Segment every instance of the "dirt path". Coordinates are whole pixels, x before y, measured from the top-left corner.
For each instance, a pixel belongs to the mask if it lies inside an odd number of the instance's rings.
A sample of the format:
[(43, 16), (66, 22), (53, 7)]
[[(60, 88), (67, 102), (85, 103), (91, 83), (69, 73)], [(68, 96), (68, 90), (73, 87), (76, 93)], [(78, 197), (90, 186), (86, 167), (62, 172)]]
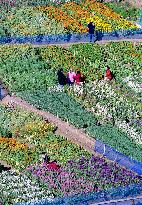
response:
[[(117, 40), (105, 40), (97, 41), (96, 43), (100, 45), (107, 44), (111, 42), (119, 42), (126, 41), (134, 43), (134, 45), (138, 43), (142, 43), (142, 39), (121, 39)], [(77, 43), (72, 43), (58, 44), (45, 44), (37, 45), (33, 45), (33, 47), (45, 47), (49, 45), (50, 46), (54, 46), (54, 45), (63, 47), (64, 48), (68, 49), (71, 45), (84, 44), (90, 44), (90, 42), (75, 42)], [(31, 43), (30, 45), (32, 45)]]
[[(25, 101), (18, 97), (10, 97), (8, 94), (1, 102), (1, 104), (5, 104), (12, 103), (15, 105), (18, 105), (41, 116), (44, 118), (45, 118), (50, 122), (55, 124), (58, 128), (56, 132), (57, 135), (59, 135), (63, 136), (74, 143), (79, 145), (81, 147), (93, 154), (95, 154), (94, 150), (95, 140), (87, 135), (83, 130), (80, 130), (78, 129), (66, 122), (62, 121), (57, 117), (56, 117), (50, 113), (45, 111), (42, 111), (36, 108)], [(99, 155), (98, 153), (97, 155)]]

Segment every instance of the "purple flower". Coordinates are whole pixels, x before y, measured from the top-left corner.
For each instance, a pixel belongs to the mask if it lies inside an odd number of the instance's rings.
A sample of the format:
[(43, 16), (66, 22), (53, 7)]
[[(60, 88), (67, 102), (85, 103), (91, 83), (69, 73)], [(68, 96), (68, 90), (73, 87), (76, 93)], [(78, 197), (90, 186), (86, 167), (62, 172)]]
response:
[(41, 176), (41, 174), (42, 174), (40, 170), (38, 170), (36, 174), (37, 176)]
[(26, 169), (32, 171), (35, 169), (34, 166), (31, 165), (26, 168)]
[(80, 165), (79, 168), (80, 170), (81, 168), (81, 170), (85, 168), (84, 165)]
[(73, 160), (69, 160), (67, 163), (70, 165), (72, 165), (74, 161)]
[(47, 163), (45, 162), (43, 162), (42, 166), (45, 167), (47, 166)]

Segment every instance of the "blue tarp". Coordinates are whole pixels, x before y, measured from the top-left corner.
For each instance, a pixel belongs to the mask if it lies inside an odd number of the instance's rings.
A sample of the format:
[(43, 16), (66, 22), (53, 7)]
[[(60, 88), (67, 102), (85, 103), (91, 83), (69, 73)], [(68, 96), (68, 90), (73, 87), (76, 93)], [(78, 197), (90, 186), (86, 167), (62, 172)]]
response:
[(131, 170), (140, 175), (142, 175), (142, 163), (139, 162), (130, 158), (131, 157), (128, 157), (117, 151), (109, 146), (98, 140), (96, 140), (95, 147), (94, 146), (94, 151), (98, 152), (98, 153), (102, 154), (108, 158), (109, 159), (113, 161), (118, 163), (120, 166), (124, 166), (128, 169)]
[[(40, 44), (59, 44), (66, 43), (85, 42), (89, 42), (89, 37), (88, 33), (85, 33), (81, 34), (69, 34), (51, 35), (46, 35), (28, 36), (24, 36), (18, 37), (14, 36), (10, 37), (2, 36), (0, 38), (0, 44), (10, 43), (13, 44), (25, 43)], [(142, 39), (142, 29), (139, 29), (135, 30), (120, 30), (112, 32), (106, 33), (107, 32), (98, 31), (96, 32), (96, 36), (97, 40), (117, 40), (126, 38), (129, 39)]]
[(37, 202), (19, 203), (12, 204), (15, 205), (54, 205), (88, 205), (92, 203), (96, 203), (106, 201), (121, 199), (124, 199), (130, 197), (135, 197), (141, 195), (142, 195), (142, 183), (138, 183), (140, 184), (133, 184), (126, 187), (121, 187), (108, 189), (108, 190), (101, 191), (97, 193), (93, 192), (90, 193), (77, 195), (65, 197), (60, 198), (56, 198), (52, 200), (48, 199), (44, 200), (41, 200)]

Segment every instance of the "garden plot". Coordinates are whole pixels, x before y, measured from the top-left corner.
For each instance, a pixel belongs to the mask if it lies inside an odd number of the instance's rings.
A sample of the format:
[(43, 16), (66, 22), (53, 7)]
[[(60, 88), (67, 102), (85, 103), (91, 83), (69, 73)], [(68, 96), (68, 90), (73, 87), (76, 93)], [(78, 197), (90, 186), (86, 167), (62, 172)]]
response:
[(132, 22), (124, 18), (119, 14), (115, 13), (111, 8), (101, 3), (94, 1), (86, 0), (78, 3), (74, 2), (59, 3), (60, 7), (58, 4), (51, 2), (43, 6), (27, 6), (27, 2), (23, 5), (19, 7), (9, 7), (10, 12), (4, 12), (6, 8), (3, 8), (2, 18), (1, 23), (1, 36), (29, 36), (53, 34), (78, 33), (83, 33), (87, 32), (87, 28), (86, 24), (91, 21), (96, 24), (96, 29), (102, 31), (113, 31), (121, 29), (137, 29), (138, 27)]
[[(139, 76), (141, 72), (139, 58), (130, 56), (130, 51), (133, 52), (139, 48), (134, 48), (132, 44), (123, 42), (119, 44), (112, 43), (107, 46), (89, 45), (82, 45), (72, 46), (69, 51), (55, 46), (44, 48), (34, 48), (24, 45), (18, 47), (2, 46), (3, 50), (0, 63), (1, 66), (0, 75), (6, 85), (10, 88), (10, 93), (14, 92), (38, 108), (49, 111), (63, 120), (67, 121), (78, 128), (82, 128), (91, 136), (102, 141), (128, 156), (141, 162), (142, 156), (141, 135), (142, 131), (139, 123), (132, 123), (132, 121), (140, 119), (141, 113), (141, 102), (135, 93), (130, 91), (123, 83), (123, 79), (132, 74), (134, 69)], [(23, 201), (34, 200), (51, 197), (62, 196), (68, 196), (75, 194), (93, 191), (97, 192), (106, 189), (113, 187), (124, 186), (142, 181), (141, 177), (121, 167), (114, 163), (108, 162), (105, 158), (95, 157), (78, 146), (68, 141), (54, 133), (56, 126), (48, 122), (45, 122), (41, 117), (17, 107), (13, 108), (1, 106), (0, 109), (1, 114), (0, 117), (1, 124), (0, 133), (0, 157), (12, 166), (14, 172), (4, 172), (0, 173), (0, 179), (4, 183), (0, 196), (0, 200), (7, 205), (12, 204), (12, 202), (21, 202), (20, 195), (24, 191), (24, 196)], [(63, 90), (66, 92), (48, 92), (49, 87), (57, 85), (56, 73), (60, 65), (66, 73), (71, 66), (75, 71), (79, 68), (86, 77), (86, 84), (84, 88), (84, 94), (81, 99), (74, 95), (72, 91), (68, 91), (68, 87)], [(58, 174), (46, 168), (45, 164), (42, 163), (41, 154), (44, 151), (50, 154), (51, 160), (57, 160), (61, 167)], [(104, 83), (101, 79), (105, 70), (106, 58), (116, 77), (116, 80), (110, 83)], [(15, 175), (15, 170), (18, 179), (22, 183), (15, 189), (17, 183), (16, 178), (10, 189), (10, 183), (4, 179)], [(29, 182), (29, 186), (25, 191), (23, 183), (22, 177)], [(125, 66), (130, 61), (133, 70)], [(31, 188), (35, 191), (31, 193)], [(19, 192), (19, 198), (16, 197)], [(92, 50), (94, 52), (87, 52)]]
[[(111, 43), (107, 45), (94, 45), (90, 44), (86, 45), (73, 45), (67, 50), (56, 46), (36, 48), (26, 45), (22, 45), (18, 47), (14, 46), (3, 46), (3, 52), (1, 55), (1, 72), (0, 74), (5, 83), (9, 86), (11, 93), (13, 92), (25, 99), (30, 103), (38, 108), (46, 110), (61, 118), (62, 119), (71, 123), (77, 127), (85, 129), (90, 135), (113, 147), (119, 151), (141, 162), (141, 155), (142, 151), (141, 142), (141, 134), (142, 132), (140, 123), (132, 123), (136, 121), (140, 122), (141, 114), (141, 98), (124, 84), (123, 81), (126, 77), (134, 75), (135, 78), (141, 75), (141, 62), (139, 56), (134, 56), (133, 53), (141, 53), (141, 44), (135, 46), (131, 43), (127, 42), (122, 42), (120, 43)], [(72, 92), (68, 93), (68, 88), (64, 88), (66, 93), (48, 92), (47, 90), (53, 86), (57, 85), (57, 80), (56, 73), (59, 67), (62, 67), (67, 74), (69, 68), (73, 68), (75, 71), (79, 69), (86, 77), (86, 84), (84, 90), (84, 94), (82, 99), (77, 98)], [(115, 76), (115, 80), (111, 83), (105, 83), (101, 80), (105, 72), (105, 68), (108, 63)], [(14, 52), (18, 53), (15, 59)], [(24, 58), (21, 59), (22, 52)], [(9, 56), (9, 60), (7, 62), (7, 56)]]
[(39, 184), (38, 181), (29, 179), (29, 177), (22, 173), (23, 174), (18, 174), (16, 171), (12, 170), (9, 171), (0, 173), (0, 199), (5, 205), (12, 204), (18, 202), (28, 202), (34, 200), (32, 201), (37, 201), (42, 199), (53, 198), (53, 196), (48, 189), (46, 189)]
[(138, 93), (142, 93), (142, 84), (138, 82), (137, 82), (132, 78), (128, 77), (124, 79), (124, 82), (126, 82), (128, 87), (130, 87), (133, 91), (134, 89), (134, 92)]
[[(104, 158), (94, 156), (82, 149), (78, 146), (66, 140), (62, 137), (54, 134), (55, 126), (48, 122), (44, 122), (42, 118), (30, 112), (24, 110), (19, 107), (15, 107), (15, 109), (10, 109), (0, 105), (1, 113), (1, 117), (0, 121), (2, 121), (3, 125), (0, 131), (1, 136), (0, 141), (0, 159), (5, 160), (8, 164), (12, 165), (12, 169), (8, 171), (2, 171), (0, 174), (0, 184), (2, 185), (0, 188), (0, 199), (5, 205), (9, 205), (18, 202), (37, 201), (43, 199), (51, 199), (62, 196), (68, 196), (76, 194), (85, 193), (92, 191), (96, 192), (113, 187), (123, 186), (135, 183), (141, 182), (142, 178), (136, 174), (121, 167), (115, 163), (111, 162)], [(49, 153), (51, 160), (57, 160), (60, 167), (58, 171), (56, 172), (47, 168), (41, 156), (42, 151)]]
[[(89, 156), (89, 153), (83, 150), (80, 150), (80, 147), (69, 142), (62, 137), (54, 134), (55, 127), (53, 124), (44, 122), (42, 118), (37, 115), (30, 112), (25, 111), (21, 108), (17, 108), (12, 111), (8, 109), (1, 105), (1, 120), (3, 124), (0, 131), (2, 137), (0, 138), (1, 146), (0, 155), (7, 163), (12, 165), (15, 168), (22, 169), (26, 167), (31, 162), (36, 163), (40, 158), (40, 153), (46, 151), (54, 155), (52, 156), (56, 155), (56, 158), (61, 164), (66, 162), (70, 157), (77, 158), (82, 155)], [(64, 157), (64, 152), (66, 149), (66, 157)], [(5, 147), (7, 147), (6, 151), (4, 152)]]
[[(37, 177), (43, 182), (45, 182), (52, 191), (54, 188), (54, 195), (59, 196), (67, 196), (95, 191), (96, 192), (113, 187), (128, 185), (130, 183), (135, 183), (139, 182), (142, 178), (127, 170), (121, 167), (114, 163), (110, 163), (105, 160), (105, 158), (95, 157), (93, 156), (89, 158), (87, 157), (82, 156), (80, 159), (76, 160), (70, 160), (62, 167), (56, 172), (48, 169), (45, 164), (45, 163), (34, 165), (29, 166), (27, 169), (28, 173)], [(132, 177), (134, 179), (131, 181)]]

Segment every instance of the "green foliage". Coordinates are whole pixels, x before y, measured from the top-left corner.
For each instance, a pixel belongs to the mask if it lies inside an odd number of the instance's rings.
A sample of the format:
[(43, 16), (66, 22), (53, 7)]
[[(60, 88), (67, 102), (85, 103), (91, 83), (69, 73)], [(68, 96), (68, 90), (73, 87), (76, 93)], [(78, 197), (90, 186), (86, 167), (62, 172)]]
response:
[(82, 69), (86, 75), (88, 79), (98, 79), (100, 75), (105, 73), (106, 67), (106, 65), (109, 65), (116, 78), (118, 82), (122, 82), (122, 78), (132, 75), (138, 75), (139, 72), (140, 76), (142, 72), (141, 69), (141, 62), (139, 59), (139, 57), (133, 56), (133, 52), (134, 53), (141, 48), (141, 45), (135, 48), (133, 44), (129, 42), (117, 42), (113, 43), (110, 43), (106, 45), (94, 45), (90, 44), (86, 45), (84, 44), (72, 45), (69, 49), (74, 55), (77, 60), (78, 58), (78, 62), (82, 62)]
[(30, 103), (36, 106), (36, 107), (50, 112), (64, 120), (68, 121), (74, 125), (78, 128), (84, 128), (84, 125), (88, 125), (85, 128), (86, 132), (87, 132), (93, 137), (101, 140), (107, 144), (113, 147), (124, 154), (140, 161), (142, 161), (141, 159), (142, 155), (142, 146), (135, 143), (136, 142), (125, 133), (122, 130), (115, 127), (110, 124), (105, 124), (100, 126), (96, 124), (97, 120), (96, 122), (95, 116), (91, 113), (90, 113), (83, 109), (81, 105), (75, 101), (65, 93), (45, 93), (41, 92), (31, 93), (26, 93), (22, 92), (22, 93), (17, 94), (26, 100)]
[(50, 112), (64, 120), (69, 122), (79, 128), (84, 128), (85, 125), (90, 126), (95, 124), (96, 123), (96, 119), (95, 119), (93, 114), (89, 112), (82, 108), (81, 104), (77, 102), (71, 97), (66, 93), (52, 93), (40, 91), (36, 91), (38, 92), (21, 92), (17, 94), (32, 104), (41, 109), (46, 110)]
[(106, 144), (114, 148), (121, 153), (122, 153), (127, 156), (132, 157), (132, 158), (141, 162), (142, 162), (142, 145), (138, 145), (132, 138), (129, 138), (127, 134), (120, 129), (117, 128), (109, 124), (106, 125), (96, 126), (95, 126), (87, 128), (87, 132), (92, 136), (93, 136), (98, 139), (102, 141)]
[(8, 35), (5, 33), (5, 29), (7, 29), (7, 30), (11, 36), (26, 36), (44, 34), (44, 35), (51, 34), (61, 34), (66, 33), (66, 31), (62, 23), (58, 23), (53, 19), (49, 19), (47, 15), (46, 15), (42, 12), (41, 11), (39, 12), (34, 9), (34, 7), (25, 6), (23, 7), (17, 8), (15, 7), (11, 9), (11, 13), (5, 17), (1, 23), (1, 26), (2, 32), (0, 35)]
[[(37, 49), (32, 48), (28, 46), (21, 46), (19, 47), (4, 47), (1, 56), (0, 64), (1, 68), (0, 73), (0, 77), (6, 85), (8, 85), (10, 92), (13, 92), (27, 90), (31, 90), (46, 89), (48, 85), (49, 86), (55, 84), (55, 75), (53, 70), (50, 65), (46, 62), (41, 60), (41, 58), (39, 54), (37, 54)], [(7, 59), (8, 55), (10, 57)]]
[(119, 14), (124, 18), (126, 18), (133, 21), (137, 21), (138, 19), (139, 13), (139, 9), (131, 7), (132, 6), (128, 6), (128, 4), (123, 3), (119, 3), (119, 4), (115, 2), (109, 2), (104, 4), (106, 4), (106, 5), (112, 9), (113, 9), (113, 11)]

